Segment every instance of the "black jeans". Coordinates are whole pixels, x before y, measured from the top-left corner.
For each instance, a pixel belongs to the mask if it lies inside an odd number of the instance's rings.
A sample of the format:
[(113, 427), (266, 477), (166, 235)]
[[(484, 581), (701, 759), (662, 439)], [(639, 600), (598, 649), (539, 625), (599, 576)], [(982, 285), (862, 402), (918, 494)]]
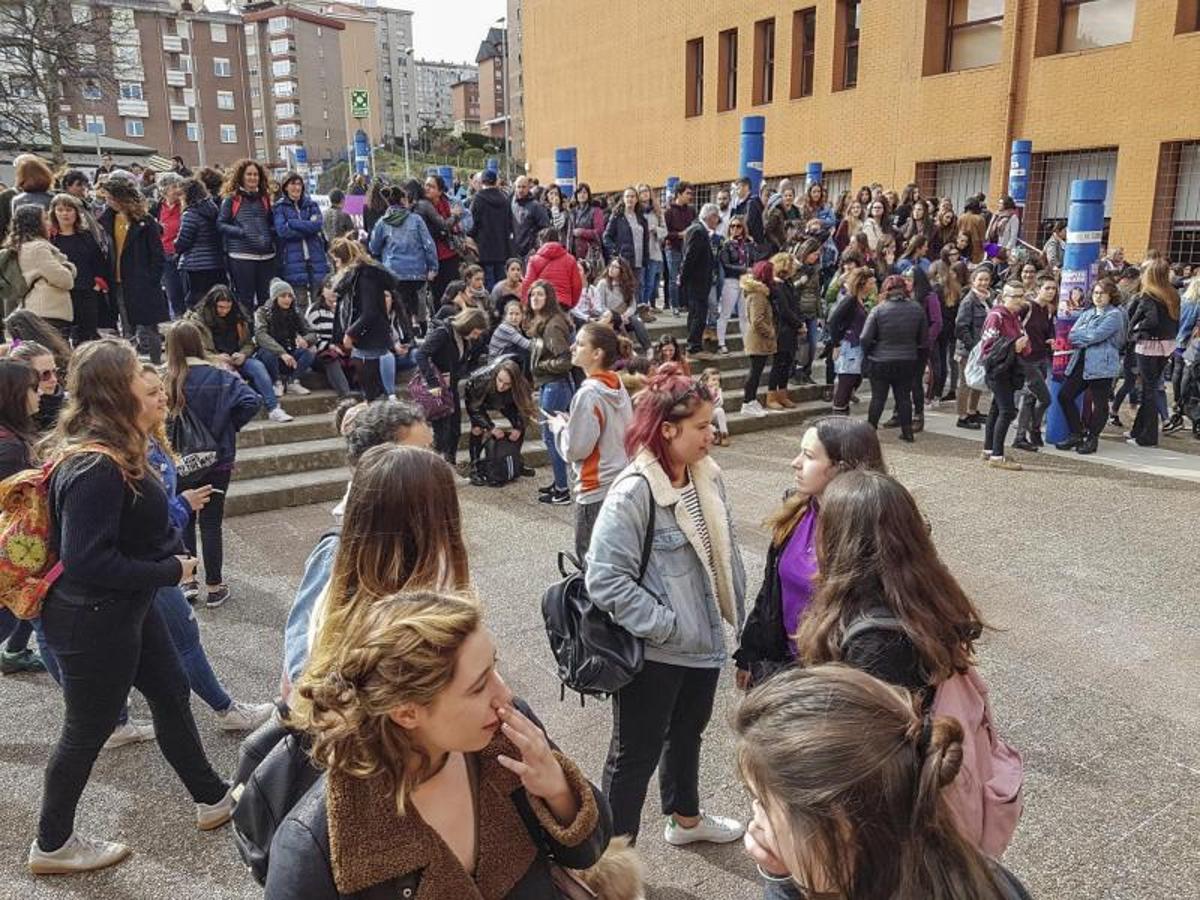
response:
[(147, 698), (152, 714), (159, 748), (196, 803), (214, 804), (221, 800), (228, 788), (208, 761), (190, 707), (190, 685), (163, 619), (153, 601), (154, 591), (145, 591), (100, 605), (77, 606), (49, 599), (42, 610), (42, 627), (61, 668), (65, 715), (62, 732), (46, 768), (37, 844), (46, 852), (60, 848), (73, 833), (77, 805), (99, 752), (115, 726), (131, 687), (135, 687)]
[(768, 380), (768, 389), (772, 391), (787, 389), (790, 376), (793, 369), (796, 352), (794, 348), (787, 350), (781, 349), (777, 351), (772, 361), (772, 366)]
[[(1020, 405), (1017, 426), (1018, 435), (1023, 437), (1034, 431), (1040, 432), (1044, 416), (1050, 405), (1050, 394), (1047, 382), (1051, 369), (1051, 359), (1020, 363), (1026, 384), (1020, 393)], [(1107, 403), (1104, 411), (1107, 412)]]
[(336, 393), (339, 398), (345, 397), (351, 390), (345, 367), (343, 366), (342, 357), (318, 357), (317, 365), (324, 375), (329, 385)]
[(744, 388), (743, 402), (748, 403), (756, 400), (764, 368), (769, 357), (765, 355), (751, 355), (750, 360), (750, 368)]
[[(1067, 375), (1060, 389), (1058, 401), (1069, 427), (1071, 436), (1078, 436), (1086, 432), (1091, 437), (1099, 437), (1105, 426), (1109, 412), (1109, 400), (1112, 390), (1113, 379), (1109, 378), (1085, 380), (1083, 376), (1083, 366), (1080, 362), (1072, 372)], [(1085, 428), (1075, 401), (1085, 391), (1091, 395), (1091, 417)]]
[(698, 778), (702, 735), (710, 719), (720, 671), (715, 668), (690, 668), (646, 661), (641, 672), (612, 698), (613, 730), (601, 784), (612, 808), (614, 834), (624, 834), (636, 839), (651, 774), (658, 768), (662, 813), (666, 815), (696, 816), (700, 814)]
[(862, 381), (862, 376), (858, 374), (838, 374), (836, 378), (832, 401), (832, 413), (836, 415), (848, 415), (851, 402), (851, 397)]
[(1139, 446), (1157, 446), (1159, 437), (1159, 414), (1157, 400), (1157, 389), (1161, 386), (1162, 377), (1167, 361), (1167, 357), (1137, 355), (1137, 364), (1141, 385), (1141, 402), (1137, 409), (1137, 413), (1130, 431), (1131, 436)]
[(688, 337), (687, 346), (688, 352), (700, 352), (703, 348), (703, 334), (706, 324), (708, 313), (708, 290), (699, 290), (693, 286), (681, 285), (680, 290), (682, 298), (686, 300)]
[(275, 259), (263, 260), (245, 260), (230, 257), (228, 261), (229, 270), (233, 291), (238, 301), (248, 313), (253, 313), (258, 307), (267, 303), (269, 298), (269, 285), (277, 270)]
[(911, 383), (912, 415), (923, 420), (925, 399), (924, 377), (926, 369), (930, 361), (930, 350), (918, 350), (918, 357)]
[(434, 450), (452, 465), (456, 462), (457, 451), (461, 436), (462, 425), (461, 420), (462, 411), (460, 399), (456, 390), (451, 390), (450, 395), (453, 411), (450, 415), (432, 421), (432, 427), (434, 434)]
[(871, 362), (869, 376), (872, 392), (868, 415), (868, 423), (876, 428), (880, 419), (890, 390), (894, 397), (896, 412), (903, 432), (907, 433), (911, 431), (913, 410), (911, 403), (913, 374), (917, 365), (917, 360), (887, 362)]
[(100, 313), (100, 299), (95, 289), (90, 288), (74, 289), (71, 292), (73, 311), (73, 321), (71, 331), (71, 342), (76, 347), (88, 341), (99, 339), (98, 329)]
[(984, 450), (989, 451), (992, 457), (1000, 457), (1004, 455), (1004, 447), (1009, 429), (1016, 417), (1015, 393), (1016, 389), (1011, 372), (1006, 372), (997, 377), (987, 375), (987, 384), (993, 395), (984, 430)]
[[(198, 520), (202, 547), (202, 557), (206, 585), (213, 586), (223, 584), (223, 541), (222, 528), (226, 493), (212, 493), (207, 505), (198, 513), (192, 512), (184, 536), (185, 545), (191, 554), (196, 555), (196, 528)], [(207, 478), (207, 484), (223, 492), (228, 490), (232, 471), (212, 471)]]
[(446, 259), (439, 260), (438, 273), (431, 285), (431, 294), (430, 298), (431, 312), (435, 312), (441, 305), (443, 295), (447, 286), (453, 281), (459, 278), (460, 272), (461, 259), (457, 256), (452, 256)]
[(1112, 401), (1111, 415), (1119, 415), (1120, 407), (1127, 397), (1133, 405), (1139, 404), (1142, 392), (1138, 386), (1138, 368), (1136, 355), (1132, 349), (1127, 349), (1124, 353), (1122, 359), (1122, 384), (1116, 391)]

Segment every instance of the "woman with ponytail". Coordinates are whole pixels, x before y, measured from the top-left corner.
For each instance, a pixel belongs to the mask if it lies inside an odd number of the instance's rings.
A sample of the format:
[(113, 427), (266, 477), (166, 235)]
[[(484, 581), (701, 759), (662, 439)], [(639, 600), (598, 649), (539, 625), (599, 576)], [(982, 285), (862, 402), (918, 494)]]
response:
[(963, 761), (964, 731), (956, 718), (929, 716), (913, 696), (851, 667), (821, 665), (781, 673), (747, 695), (734, 717), (738, 768), (753, 798), (754, 817), (748, 829), (747, 849), (769, 882), (765, 897), (818, 897), (848, 900), (1030, 900), (1022, 884), (998, 863), (986, 857), (960, 834), (944, 792), (959, 774)]

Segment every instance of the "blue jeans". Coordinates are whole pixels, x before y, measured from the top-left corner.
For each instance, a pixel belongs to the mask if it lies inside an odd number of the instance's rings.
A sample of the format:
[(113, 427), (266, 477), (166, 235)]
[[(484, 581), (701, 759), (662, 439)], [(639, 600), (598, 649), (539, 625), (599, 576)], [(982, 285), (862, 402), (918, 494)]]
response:
[(789, 882), (771, 882), (763, 880), (763, 900), (803, 900), (803, 895), (793, 883)]
[(665, 247), (664, 251), (667, 270), (667, 298), (669, 307), (674, 310), (680, 309), (678, 280), (682, 257), (681, 251)]
[(646, 260), (642, 270), (640, 305), (654, 305), (657, 298), (658, 287), (662, 266), (662, 261)]
[(187, 310), (186, 300), (187, 292), (184, 281), (178, 266), (178, 256), (166, 256), (164, 262), (162, 282), (168, 301), (172, 318), (176, 319), (182, 317)]
[(310, 349), (296, 350), (291, 354), (296, 362), (296, 366), (293, 370), (280, 363), (280, 355), (261, 347), (255, 352), (255, 358), (261, 362), (273, 382), (284, 380), (289, 381), (297, 379), (308, 371), (315, 360), (315, 353)]
[(484, 271), (486, 289), (490, 292), (494, 285), (505, 278), (505, 261), (496, 261), (492, 262), (481, 262), (480, 265)]
[[(61, 677), (57, 661), (52, 651), (46, 642), (39, 619), (35, 619), (27, 621), (19, 620), (4, 608), (0, 608), (0, 642), (10, 639), (26, 626), (31, 628), (37, 640), (40, 656), (47, 671), (57, 683), (61, 683)], [(23, 649), (25, 645), (21, 645), (16, 649)]]
[[(547, 413), (569, 411), (572, 397), (574, 392), (572, 383), (568, 379), (562, 378), (544, 384), (539, 390), (539, 406)], [(553, 434), (545, 423), (541, 425), (542, 438), (547, 448), (553, 471), (555, 489), (566, 490), (568, 486), (567, 463), (558, 452)]]
[(257, 355), (248, 357), (238, 369), (239, 374), (248, 382), (261, 397), (268, 412), (274, 409), (280, 404), (273, 391), (272, 378), (263, 362), (258, 359)]
[(232, 706), (232, 700), (213, 671), (201, 642), (200, 630), (193, 610), (178, 586), (161, 588), (156, 592), (154, 602), (167, 626), (172, 641), (183, 665), (192, 691), (215, 711), (221, 712)]

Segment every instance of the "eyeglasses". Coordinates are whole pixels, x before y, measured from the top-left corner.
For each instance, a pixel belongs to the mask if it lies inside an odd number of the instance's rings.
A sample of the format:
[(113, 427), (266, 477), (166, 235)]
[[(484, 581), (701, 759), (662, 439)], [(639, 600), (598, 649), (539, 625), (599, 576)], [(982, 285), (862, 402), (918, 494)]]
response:
[(36, 370), (40, 382), (47, 382), (57, 380), (57, 373), (55, 369), (52, 368), (47, 370)]

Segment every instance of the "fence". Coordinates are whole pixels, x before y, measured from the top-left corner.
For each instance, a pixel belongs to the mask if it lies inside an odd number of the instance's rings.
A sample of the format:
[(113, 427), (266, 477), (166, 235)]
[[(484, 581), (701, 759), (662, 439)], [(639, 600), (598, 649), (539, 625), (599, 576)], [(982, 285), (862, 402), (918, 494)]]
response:
[(1200, 264), (1200, 140), (1164, 143), (1161, 148), (1151, 229), (1150, 247), (1162, 250), (1171, 261), (1187, 264)]

